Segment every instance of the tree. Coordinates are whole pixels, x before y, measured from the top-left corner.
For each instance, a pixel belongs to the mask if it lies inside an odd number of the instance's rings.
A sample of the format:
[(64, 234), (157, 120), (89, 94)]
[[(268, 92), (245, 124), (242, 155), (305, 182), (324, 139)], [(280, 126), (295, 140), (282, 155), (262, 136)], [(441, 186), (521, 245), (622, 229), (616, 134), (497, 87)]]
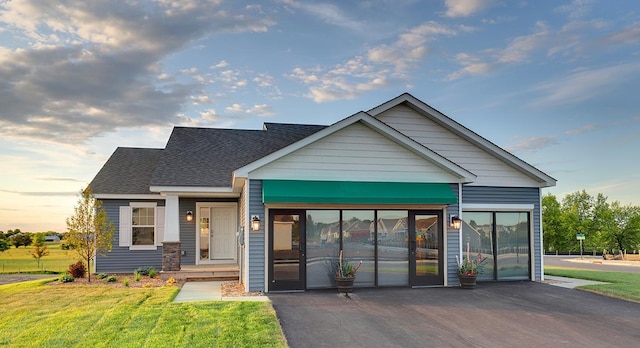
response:
[(544, 250), (565, 250), (566, 238), (563, 234), (561, 215), (561, 209), (560, 204), (554, 195), (548, 194), (542, 198), (543, 234), (544, 232)]
[(612, 229), (606, 236), (606, 239), (610, 246), (622, 251), (628, 249), (635, 249), (640, 243), (640, 208), (632, 206), (622, 206), (617, 200), (611, 204)]
[(91, 263), (97, 254), (104, 255), (112, 249), (112, 242), (113, 234), (115, 229), (113, 224), (109, 221), (100, 201), (95, 199), (89, 186), (85, 190), (81, 190), (77, 205), (74, 209), (74, 215), (66, 219), (68, 230), (66, 237), (66, 241), (79, 255), (87, 263), (88, 275), (88, 281), (91, 282)]
[(2, 252), (9, 249), (10, 248), (10, 244), (8, 243), (6, 239), (0, 239), (0, 252)]
[(24, 233), (20, 232), (20, 233), (12, 235), (10, 238), (11, 244), (18, 248), (21, 246), (26, 246), (24, 247), (31, 245), (32, 241), (31, 237), (32, 238), (30, 233)]
[(32, 239), (33, 243), (33, 249), (31, 252), (31, 256), (37, 260), (38, 269), (40, 265), (40, 259), (45, 256), (49, 255), (49, 251), (48, 251), (46, 246), (44, 246), (45, 236), (39, 233), (34, 235)]

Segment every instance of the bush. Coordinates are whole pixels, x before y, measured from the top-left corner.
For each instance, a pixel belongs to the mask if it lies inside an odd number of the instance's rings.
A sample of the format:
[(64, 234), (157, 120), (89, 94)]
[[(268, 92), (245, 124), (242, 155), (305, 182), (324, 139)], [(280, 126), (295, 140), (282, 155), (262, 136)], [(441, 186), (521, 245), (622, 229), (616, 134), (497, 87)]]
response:
[(152, 268), (152, 269), (149, 270), (149, 274), (148, 274), (150, 278), (155, 278), (156, 274), (157, 276), (157, 272), (156, 270)]
[(114, 276), (111, 276), (107, 278), (106, 281), (110, 283), (112, 282), (116, 282), (117, 280), (118, 279)]
[(62, 242), (60, 248), (63, 250), (70, 250), (71, 248), (72, 247), (68, 244), (64, 242)]
[(103, 279), (107, 278), (108, 274), (103, 272), (104, 273), (100, 273), (96, 275), (96, 278), (99, 279)]
[(78, 261), (78, 262), (69, 266), (68, 271), (74, 278), (84, 278), (86, 274), (86, 269), (82, 261)]
[(125, 287), (129, 287), (129, 279), (127, 278), (125, 278), (123, 282), (123, 284)]
[(172, 277), (168, 279), (167, 278), (166, 285), (167, 286), (171, 286), (175, 285), (176, 281), (176, 279)]
[(141, 274), (136, 272), (135, 274), (134, 272), (134, 280), (136, 281), (140, 281), (141, 277)]
[(137, 268), (134, 272), (145, 276), (149, 276), (149, 273), (153, 270), (155, 273), (155, 269), (151, 266), (144, 266)]
[(66, 274), (59, 278), (59, 281), (62, 283), (73, 282), (75, 279), (72, 275)]

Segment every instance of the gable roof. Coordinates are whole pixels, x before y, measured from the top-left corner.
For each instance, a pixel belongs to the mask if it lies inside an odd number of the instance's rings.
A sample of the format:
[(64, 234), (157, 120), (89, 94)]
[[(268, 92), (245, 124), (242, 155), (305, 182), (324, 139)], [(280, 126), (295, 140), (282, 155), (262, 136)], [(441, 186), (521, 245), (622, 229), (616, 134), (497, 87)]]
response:
[(471, 182), (475, 180), (476, 176), (472, 173), (420, 144), (415, 141), (364, 112), (360, 112), (335, 123), (309, 136), (304, 138), (299, 141), (263, 157), (236, 170), (233, 174), (237, 177), (247, 177), (249, 173), (265, 165), (277, 160), (302, 148), (349, 126), (359, 122), (374, 130), (419, 156), (459, 178), (460, 182)]
[(148, 184), (155, 187), (170, 186), (219, 187), (232, 187), (232, 172), (238, 168), (243, 166), (327, 127), (319, 125), (283, 124), (271, 123), (265, 123), (262, 130), (250, 130), (174, 127), (168, 142)]
[(426, 117), (437, 123), (449, 131), (457, 135), (500, 159), (513, 168), (536, 180), (541, 183), (543, 187), (555, 186), (557, 180), (505, 150), (457, 122), (408, 93), (403, 94), (369, 110), (368, 113), (374, 117), (398, 105), (403, 104), (407, 106)]
[(163, 149), (149, 148), (140, 148), (118, 147), (99, 171), (90, 184), (93, 193), (97, 195), (106, 194), (153, 194), (149, 190), (149, 182), (159, 160), (163, 152)]

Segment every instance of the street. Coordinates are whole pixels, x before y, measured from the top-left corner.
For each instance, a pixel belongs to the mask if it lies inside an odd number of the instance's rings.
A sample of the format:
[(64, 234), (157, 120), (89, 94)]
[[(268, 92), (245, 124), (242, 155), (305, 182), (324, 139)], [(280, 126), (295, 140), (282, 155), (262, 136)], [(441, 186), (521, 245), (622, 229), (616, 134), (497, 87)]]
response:
[(544, 265), (549, 266), (569, 268), (576, 268), (592, 270), (608, 271), (617, 272), (636, 273), (640, 274), (640, 262), (636, 261), (623, 261), (603, 260), (603, 258), (599, 256), (583, 256), (582, 261), (579, 255), (561, 255), (557, 256), (553, 255), (545, 255), (544, 260)]

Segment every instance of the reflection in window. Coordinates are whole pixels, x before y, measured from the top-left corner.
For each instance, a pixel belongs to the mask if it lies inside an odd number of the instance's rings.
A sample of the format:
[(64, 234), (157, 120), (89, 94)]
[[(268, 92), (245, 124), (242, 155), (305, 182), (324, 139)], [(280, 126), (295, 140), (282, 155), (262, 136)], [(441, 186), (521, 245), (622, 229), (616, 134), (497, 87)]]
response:
[(132, 210), (132, 245), (136, 246), (145, 245), (155, 245), (155, 217), (154, 212), (155, 208), (151, 207), (134, 207)]
[(515, 279), (529, 279), (529, 226), (528, 213), (522, 212), (496, 212), (497, 258), (497, 280)]
[(355, 263), (362, 261), (363, 263), (358, 272), (355, 279), (354, 286), (375, 286), (375, 246), (372, 238), (374, 229), (374, 210), (344, 210), (342, 223), (344, 256), (347, 260)]
[(273, 222), (273, 257), (274, 261), (273, 280), (296, 280), (300, 279), (299, 268), (300, 253), (299, 248), (300, 215), (287, 215), (274, 215)]
[(487, 258), (483, 265), (484, 272), (477, 277), (481, 280), (494, 280), (494, 274), (493, 229), (493, 212), (464, 212), (463, 216), (462, 233), (462, 251), (465, 256), (469, 253), (470, 257), (475, 258), (479, 254), (483, 257)]
[(408, 214), (407, 210), (391, 211), (379, 210), (376, 221), (377, 229), (378, 257), (378, 286), (400, 286), (409, 284), (408, 249)]
[(307, 210), (306, 229), (306, 247), (307, 265), (306, 269), (307, 281), (307, 288), (327, 288), (335, 286), (333, 264), (338, 256), (340, 245), (340, 214), (339, 210)]

